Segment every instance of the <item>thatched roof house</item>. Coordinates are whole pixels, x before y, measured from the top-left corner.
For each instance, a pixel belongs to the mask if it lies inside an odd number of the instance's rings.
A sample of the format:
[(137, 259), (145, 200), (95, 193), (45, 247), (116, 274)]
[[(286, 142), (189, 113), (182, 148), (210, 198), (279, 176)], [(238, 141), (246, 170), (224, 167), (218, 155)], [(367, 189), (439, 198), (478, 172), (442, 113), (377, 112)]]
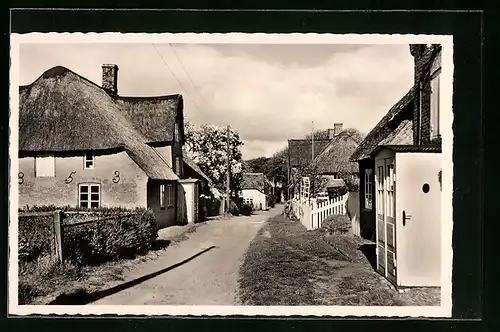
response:
[(260, 191), (265, 194), (267, 180), (264, 174), (262, 173), (243, 173), (242, 176), (242, 181), (241, 188), (242, 190), (249, 189), (255, 189)]
[(415, 88), (412, 87), (405, 96), (398, 101), (369, 133), (354, 151), (349, 159), (353, 162), (369, 158), (371, 153), (379, 146), (386, 145), (411, 145), (413, 142), (413, 102), (415, 95)]
[(289, 166), (291, 168), (295, 167), (299, 167), (307, 164), (311, 162), (311, 160), (320, 154), (330, 141), (330, 138), (324, 139), (292, 139), (288, 140)]
[(83, 151), (94, 151), (98, 153), (107, 153), (113, 151), (125, 151), (136, 164), (152, 179), (174, 180), (178, 178), (172, 169), (152, 146), (159, 143), (172, 140), (176, 117), (182, 117), (183, 100), (180, 95), (145, 98), (130, 98), (117, 96), (116, 81), (114, 94), (108, 91), (106, 86), (102, 87), (64, 67), (58, 66), (48, 70), (32, 83), (19, 88), (20, 97), (19, 118), (19, 156), (35, 155), (44, 152), (65, 155), (79, 154)]
[(343, 132), (336, 136), (328, 143), (320, 154), (315, 158), (314, 162), (317, 168), (317, 173), (325, 175), (331, 175), (342, 172), (357, 173), (359, 172), (358, 168), (358, 164), (349, 160), (352, 153), (357, 149), (359, 142), (355, 139), (347, 132)]

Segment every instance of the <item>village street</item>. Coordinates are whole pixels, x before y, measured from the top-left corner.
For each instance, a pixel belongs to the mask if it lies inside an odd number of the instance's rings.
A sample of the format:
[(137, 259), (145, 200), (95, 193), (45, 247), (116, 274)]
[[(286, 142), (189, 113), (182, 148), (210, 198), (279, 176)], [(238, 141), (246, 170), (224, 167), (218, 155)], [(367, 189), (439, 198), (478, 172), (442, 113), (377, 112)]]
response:
[[(238, 271), (243, 259), (244, 254), (248, 246), (259, 230), (269, 218), (281, 213), (283, 206), (278, 206), (268, 211), (257, 212), (252, 217), (242, 216), (210, 221), (197, 227), (195, 232), (189, 234), (189, 238), (176, 245), (169, 246), (159, 258), (140, 265), (137, 269), (123, 272), (124, 284), (166, 269), (167, 271), (133, 286), (91, 303), (97, 305), (235, 305), (238, 285)], [(196, 255), (193, 259), (171, 269), (167, 269)]]

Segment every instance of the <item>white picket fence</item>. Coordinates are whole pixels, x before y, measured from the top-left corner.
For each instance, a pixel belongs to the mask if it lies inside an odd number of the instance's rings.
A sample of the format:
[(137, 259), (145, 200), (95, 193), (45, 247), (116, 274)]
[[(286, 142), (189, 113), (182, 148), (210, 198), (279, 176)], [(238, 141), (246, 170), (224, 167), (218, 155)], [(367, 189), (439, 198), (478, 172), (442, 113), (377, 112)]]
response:
[(307, 230), (312, 230), (320, 228), (322, 226), (322, 222), (331, 215), (342, 215), (346, 213), (346, 202), (349, 194), (344, 195), (327, 201), (318, 202), (313, 199), (309, 201), (301, 202), (298, 200), (291, 200), (291, 207), (293, 214), (297, 217)]

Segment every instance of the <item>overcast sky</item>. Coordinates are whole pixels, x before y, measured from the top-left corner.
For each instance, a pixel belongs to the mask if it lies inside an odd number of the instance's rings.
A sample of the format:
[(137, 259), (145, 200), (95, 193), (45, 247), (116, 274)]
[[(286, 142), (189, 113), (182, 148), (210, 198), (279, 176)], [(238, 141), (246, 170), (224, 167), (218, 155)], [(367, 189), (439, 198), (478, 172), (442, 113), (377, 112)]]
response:
[[(112, 63), (119, 65), (118, 80), (118, 93), (123, 96), (149, 96), (181, 93), (185, 101), (184, 118), (198, 125), (205, 123), (221, 125), (229, 124), (239, 131), (244, 142), (243, 155), (245, 159), (261, 156), (269, 156), (287, 145), (287, 139), (300, 138), (310, 132), (313, 120), (316, 129), (332, 128), (335, 122), (342, 122), (345, 128), (356, 128), (367, 134), (380, 119), (411, 87), (413, 79), (413, 62), (408, 45), (292, 45), (238, 44), (171, 44), (156, 44), (156, 48), (151, 44), (25, 44), (20, 46), (20, 85), (29, 84), (52, 66), (62, 65), (100, 85), (101, 81), (101, 64)], [(169, 70), (165, 62), (169, 65), (174, 74)]]

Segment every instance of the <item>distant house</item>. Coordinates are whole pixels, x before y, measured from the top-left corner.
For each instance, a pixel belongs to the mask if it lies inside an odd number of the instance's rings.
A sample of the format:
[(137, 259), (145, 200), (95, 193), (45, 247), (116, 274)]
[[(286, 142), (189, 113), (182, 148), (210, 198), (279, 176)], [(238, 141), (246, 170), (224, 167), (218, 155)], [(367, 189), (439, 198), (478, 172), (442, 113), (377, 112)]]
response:
[(287, 167), (289, 188), (293, 190), (289, 195), (295, 195), (299, 192), (297, 187), (293, 188), (290, 183), (294, 173), (311, 163), (317, 156), (319, 156), (326, 146), (330, 143), (332, 139), (343, 131), (343, 124), (339, 123), (335, 123), (333, 129), (329, 129), (328, 134), (328, 138), (298, 139), (292, 139), (288, 140), (288, 154)]
[(243, 180), (241, 186), (241, 196), (244, 203), (252, 205), (255, 209), (260, 210), (264, 210), (268, 208), (267, 201), (267, 194), (266, 189), (268, 186), (267, 181), (268, 181), (263, 173), (243, 173)]
[(392, 107), (361, 143), (350, 159), (359, 163), (361, 175), (360, 188), (360, 217), (361, 235), (376, 242), (377, 266), (379, 272), (398, 286), (439, 286), (440, 282), (441, 186), (441, 128), (440, 124), (441, 104), (440, 97), (441, 45), (410, 45), (410, 51), (414, 58), (414, 84), (407, 94)]
[(343, 174), (350, 174), (353, 178), (355, 180), (359, 179), (359, 168), (357, 163), (350, 161), (350, 157), (358, 146), (359, 142), (347, 131), (343, 131), (335, 135), (330, 135), (331, 139), (329, 143), (325, 146), (319, 155), (315, 158), (314, 162), (316, 166), (316, 171), (321, 175), (324, 180), (322, 191), (329, 191), (345, 185), (344, 181), (342, 178)]
[(187, 219), (185, 187), (178, 180), (185, 178), (182, 148), (184, 141), (183, 100), (181, 95), (172, 95), (149, 97), (125, 97), (118, 94), (117, 87), (118, 67), (114, 65), (102, 65), (102, 87), (66, 68), (60, 66), (47, 70), (31, 84), (20, 87), (19, 128), (19, 206), (34, 205), (78, 206), (84, 208), (97, 208), (102, 206), (147, 207), (152, 208), (160, 227), (184, 223)]

